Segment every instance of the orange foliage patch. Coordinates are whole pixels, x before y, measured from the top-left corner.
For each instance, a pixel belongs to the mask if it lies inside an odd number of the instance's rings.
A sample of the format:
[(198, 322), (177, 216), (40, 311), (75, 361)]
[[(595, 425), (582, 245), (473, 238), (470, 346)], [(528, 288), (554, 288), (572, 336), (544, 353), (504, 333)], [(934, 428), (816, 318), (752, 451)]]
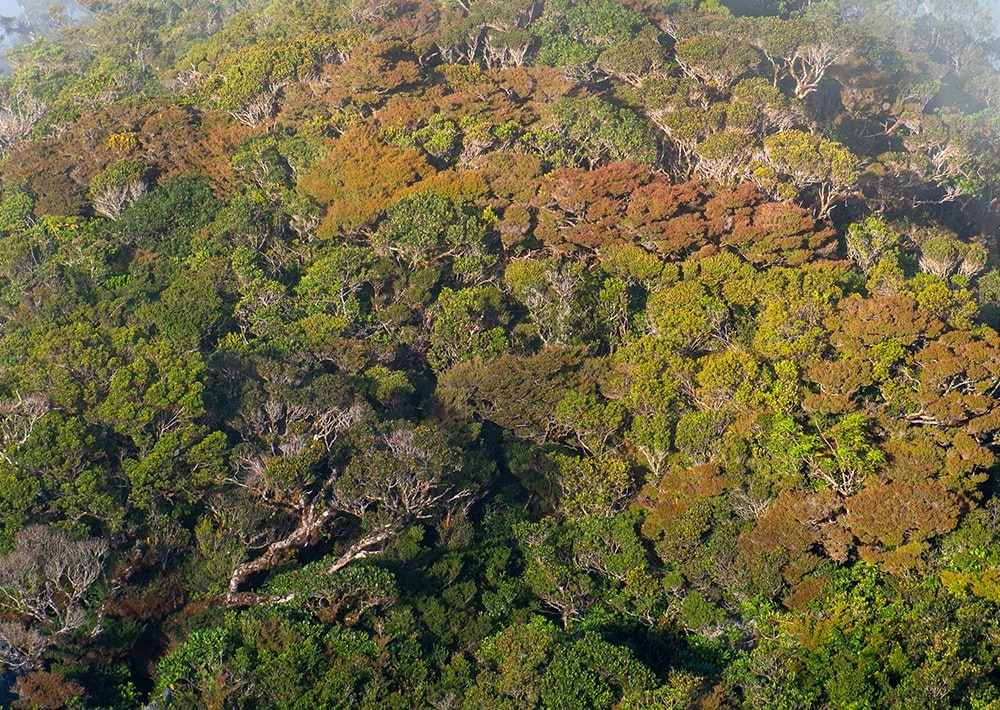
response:
[(396, 148), (382, 144), (371, 128), (356, 128), (340, 137), (327, 157), (317, 162), (309, 173), (299, 182), (298, 191), (329, 208), (317, 233), (323, 237), (331, 237), (341, 230), (352, 231), (371, 225), (392, 201), (400, 196), (403, 189), (434, 174), (434, 170), (417, 150)]

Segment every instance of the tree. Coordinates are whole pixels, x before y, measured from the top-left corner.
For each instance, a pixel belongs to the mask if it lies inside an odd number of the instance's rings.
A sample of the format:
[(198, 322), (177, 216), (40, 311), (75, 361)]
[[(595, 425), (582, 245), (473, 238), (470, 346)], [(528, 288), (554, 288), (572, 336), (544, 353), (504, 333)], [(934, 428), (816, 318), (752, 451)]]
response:
[(754, 132), (761, 137), (773, 131), (787, 130), (796, 126), (809, 125), (809, 120), (801, 104), (794, 100), (790, 100), (779, 90), (760, 77), (750, 77), (739, 82), (732, 88), (730, 105), (738, 108), (738, 115), (727, 117), (727, 121), (735, 127)]
[(696, 171), (702, 176), (713, 182), (728, 186), (738, 183), (744, 175), (756, 148), (756, 138), (740, 130), (726, 130), (709, 134), (694, 150), (697, 160)]
[(867, 272), (878, 263), (884, 253), (897, 245), (901, 238), (889, 225), (879, 218), (871, 217), (862, 222), (849, 225), (845, 237), (847, 256), (855, 262), (863, 271)]
[(0, 653), (5, 664), (23, 668), (37, 666), (44, 648), (54, 643), (63, 643), (72, 634), (88, 627), (93, 635), (100, 632), (102, 609), (95, 615), (91, 605), (90, 590), (102, 575), (109, 550), (106, 540), (96, 539), (74, 541), (67, 533), (35, 524), (17, 534), (14, 549), (0, 560), (0, 606), (26, 619), (28, 623), (4, 622), (0, 627)]
[(947, 109), (940, 109), (933, 113), (921, 115), (913, 119), (912, 128), (903, 136), (903, 144), (921, 168), (919, 177), (929, 183), (934, 192), (931, 202), (949, 202), (969, 197), (979, 192), (993, 170), (989, 165), (995, 160), (988, 129), (984, 126), (980, 116), (957, 112)]
[(582, 80), (587, 80), (593, 76), (595, 63), (602, 47), (625, 41), (638, 35), (649, 23), (643, 16), (618, 3), (605, 0), (587, 0), (583, 2), (569, 2), (559, 1), (546, 3), (542, 15), (529, 27), (538, 39), (538, 62), (560, 67), (570, 76)]
[(154, 247), (159, 251), (177, 255), (186, 254), (191, 248), (191, 239), (197, 231), (210, 223), (217, 213), (221, 205), (205, 179), (196, 175), (181, 175), (165, 180), (148, 192), (138, 196), (134, 203), (119, 219), (122, 237), (128, 243), (145, 248)]
[(625, 344), (613, 354), (609, 373), (602, 387), (605, 396), (624, 407), (630, 419), (624, 437), (640, 453), (653, 475), (650, 480), (655, 483), (667, 470), (670, 455), (673, 451), (674, 433), (682, 403), (682, 388), (689, 375), (684, 359), (673, 350), (670, 344), (652, 336), (643, 336)]
[(559, 525), (553, 518), (546, 518), (536, 523), (521, 523), (514, 531), (527, 563), (524, 576), (528, 586), (546, 607), (558, 613), (564, 629), (568, 628), (571, 622), (580, 621), (595, 601), (594, 580), (576, 564), (572, 554), (572, 537), (569, 528)]
[(591, 169), (603, 163), (626, 160), (642, 164), (654, 163), (656, 156), (656, 148), (645, 125), (635, 113), (627, 108), (618, 108), (597, 97), (564, 99), (551, 108), (547, 137), (555, 151), (545, 157), (556, 164), (583, 165)]
[(219, 341), (233, 326), (232, 309), (234, 295), (229, 290), (231, 273), (224, 258), (214, 258), (195, 265), (190, 269), (177, 275), (161, 293), (157, 303), (149, 304), (148, 315), (150, 321), (167, 340), (174, 343), (196, 347), (201, 344), (211, 345)]
[(92, 180), (90, 187), (91, 197), (95, 211), (113, 220), (118, 220), (125, 209), (137, 200), (147, 190), (143, 167), (136, 159), (125, 158), (110, 165)]
[(760, 59), (756, 50), (733, 34), (719, 35), (711, 35), (705, 34), (682, 39), (675, 44), (675, 59), (686, 76), (704, 83), (714, 90), (721, 93), (729, 89), (740, 79), (755, 70)]
[(995, 392), (1000, 380), (1000, 342), (995, 332), (990, 329), (980, 334), (960, 331), (952, 331), (925, 345), (914, 357), (918, 380), (905, 400), (907, 421), (939, 430), (947, 438), (956, 437), (956, 429), (972, 437), (964, 443), (979, 455), (970, 456), (973, 471), (992, 464), (995, 455), (984, 445), (991, 440), (992, 433), (1000, 428), (993, 405)]
[(865, 480), (885, 466), (886, 460), (884, 453), (873, 442), (869, 423), (861, 413), (852, 413), (829, 426), (822, 422), (817, 428), (816, 434), (803, 439), (804, 448), (803, 452), (807, 465), (809, 476), (827, 486), (838, 495), (846, 496), (856, 492), (864, 485)]
[[(176, 685), (180, 702), (186, 701), (209, 708), (222, 708), (224, 700), (235, 691), (229, 673), (221, 669), (233, 640), (225, 628), (215, 627), (195, 631), (172, 653), (163, 658), (158, 665), (157, 674), (162, 682), (162, 689), (157, 688), (161, 695), (172, 685)], [(173, 696), (172, 689), (168, 696)]]
[(634, 697), (654, 687), (655, 683), (653, 675), (649, 669), (636, 659), (628, 648), (612, 644), (593, 632), (587, 632), (570, 646), (555, 653), (551, 664), (547, 669), (541, 688), (544, 707), (564, 707), (578, 702), (588, 707), (611, 707), (622, 698)]
[(560, 429), (552, 415), (559, 401), (580, 382), (578, 371), (585, 359), (585, 349), (581, 347), (550, 346), (533, 355), (522, 358), (508, 352), (498, 358), (480, 361), (474, 360), (458, 364), (440, 375), (436, 395), (443, 405), (462, 415), (492, 422), (510, 431), (514, 436), (541, 443), (554, 438)]
[(699, 142), (718, 128), (718, 110), (709, 112), (710, 103), (698, 95), (696, 86), (690, 79), (685, 83), (679, 83), (674, 91), (663, 91), (668, 95), (651, 99), (647, 112), (651, 121), (668, 137), (676, 154), (672, 162), (672, 169), (683, 179), (691, 179), (697, 162), (694, 152)]
[(314, 261), (303, 275), (296, 288), (296, 295), (301, 307), (307, 315), (326, 313), (336, 318), (339, 328), (347, 331), (362, 326), (371, 308), (366, 290), (376, 260), (370, 249), (363, 246), (344, 244), (337, 246)]
[[(850, 195), (860, 174), (860, 159), (843, 145), (797, 129), (789, 129), (767, 137), (764, 141), (765, 157), (764, 165), (754, 171), (754, 179), (765, 188), (774, 190), (786, 197), (797, 195), (799, 190), (811, 190), (814, 195), (814, 204), (818, 218), (822, 219), (829, 216), (837, 201)], [(791, 187), (793, 191), (789, 195), (783, 185)]]
[(372, 223), (399, 194), (402, 189), (435, 172), (416, 149), (401, 150), (383, 145), (371, 130), (360, 128), (347, 132), (336, 141), (330, 154), (313, 165), (309, 173), (300, 180), (297, 190), (329, 208), (319, 230), (319, 236), (329, 237), (341, 230), (356, 231)]
[(535, 617), (526, 623), (511, 625), (493, 636), (484, 639), (476, 651), (476, 658), (479, 668), (475, 687), (470, 691), (470, 700), (499, 708), (508, 707), (512, 708), (538, 704), (540, 700), (540, 681), (545, 669), (550, 662), (558, 631), (551, 622), (539, 617)]
[(860, 556), (868, 561), (881, 562), (885, 571), (900, 574), (922, 566), (921, 555), (928, 550), (928, 540), (951, 531), (956, 525), (963, 508), (963, 500), (938, 482), (927, 481), (916, 485), (899, 483), (871, 486), (859, 492), (846, 503), (848, 511), (843, 522), (861, 545)]
[(667, 73), (668, 61), (667, 54), (657, 33), (650, 25), (642, 29), (636, 37), (617, 42), (602, 52), (597, 63), (597, 67), (612, 76), (640, 88), (649, 79), (663, 78)]
[(704, 286), (690, 279), (656, 292), (650, 296), (647, 305), (648, 329), (652, 335), (680, 353), (690, 354), (708, 349), (714, 339), (721, 339), (730, 314), (725, 304), (711, 294)]
[(487, 225), (480, 214), (448, 197), (429, 191), (413, 193), (390, 205), (383, 220), (372, 237), (372, 244), (378, 251), (390, 254), (394, 260), (411, 273), (436, 264), (447, 264), (458, 279), (479, 280), (496, 259), (489, 252)]
[(838, 30), (827, 17), (816, 19), (801, 17), (786, 19), (766, 17), (753, 20), (751, 28), (753, 42), (764, 54), (772, 69), (772, 82), (776, 87), (785, 79), (790, 80), (793, 97), (803, 99), (817, 90), (832, 65), (849, 53), (838, 34)]
[(622, 511), (634, 494), (636, 486), (629, 463), (611, 454), (598, 457), (590, 456), (586, 457), (556, 456), (558, 486), (561, 492), (559, 507), (562, 514), (579, 517), (583, 516), (612, 518)]
[(948, 278), (958, 266), (960, 261), (959, 241), (947, 236), (931, 237), (920, 245), (920, 255), (918, 263), (921, 269), (926, 272), (942, 279)]
[(0, 154), (5, 155), (10, 149), (28, 139), (35, 128), (43, 119), (49, 107), (48, 102), (30, 95), (27, 91), (19, 90), (5, 92), (0, 99)]
[(448, 444), (440, 431), (426, 425), (413, 428), (399, 428), (385, 435), (377, 449), (369, 451), (354, 460), (334, 486), (333, 492), (339, 509), (353, 516), (360, 523), (363, 533), (330, 565), (330, 571), (336, 571), (353, 562), (376, 553), (389, 538), (413, 522), (430, 519), (435, 511), (456, 506), (460, 508), (470, 502), (472, 490), (452, 488), (450, 479), (462, 468), (462, 460)]
[(0, 402), (0, 413), (2, 413), (2, 422), (0, 422), (0, 458), (10, 464), (12, 460), (12, 455), (15, 448), (26, 443), (30, 438), (36, 425), (50, 411), (50, 404), (44, 395), (36, 393), (25, 395), (18, 393), (14, 397)]
[(530, 312), (539, 339), (546, 345), (567, 345), (585, 342), (594, 323), (587, 317), (593, 307), (593, 277), (582, 264), (556, 259), (539, 260), (524, 258), (509, 261), (503, 276), (514, 297)]
[(70, 680), (60, 673), (44, 671), (36, 671), (19, 677), (13, 688), (20, 698), (11, 704), (11, 708), (66, 707), (75, 702), (81, 702), (86, 693), (85, 688), (77, 682)]
[(507, 316), (502, 294), (496, 287), (487, 285), (453, 291), (448, 288), (443, 288), (434, 305), (435, 318), (431, 332), (428, 359), (436, 369), (442, 369), (458, 363), (475, 359), (488, 359), (500, 356), (507, 349), (508, 340), (504, 326)]
[(307, 35), (292, 42), (284, 41), (251, 44), (232, 53), (220, 61), (216, 69), (217, 101), (219, 107), (229, 112), (233, 118), (251, 127), (272, 116), (277, 96), (287, 82), (317, 73), (319, 66), (319, 58), (324, 49), (324, 39)]
[(220, 454), (225, 445), (222, 432), (212, 432), (199, 421), (205, 413), (203, 375), (205, 366), (200, 354), (178, 353), (164, 340), (137, 339), (120, 343), (119, 362), (112, 368), (103, 399), (94, 405), (91, 416), (124, 438), (126, 443), (120, 451), (131, 488), (130, 497), (135, 505), (148, 509), (157, 501), (192, 500), (221, 474)]
[(274, 569), (301, 549), (316, 544), (325, 537), (336, 520), (353, 531), (339, 552), (329, 563), (329, 572), (335, 572), (352, 563), (377, 553), (408, 525), (432, 518), (436, 511), (465, 505), (472, 492), (453, 488), (450, 480), (462, 463), (437, 429), (426, 425), (393, 428), (374, 439), (343, 467), (323, 469), (322, 455), (359, 417), (350, 410), (318, 414), (311, 424), (315, 432), (311, 437), (299, 427), (285, 432), (282, 454), (248, 453), (241, 462), (242, 476), (231, 483), (248, 492), (259, 505), (279, 511), (290, 523), (291, 530), (284, 534), (274, 531), (269, 532), (261, 554), (239, 564), (231, 573), (225, 602), (231, 606), (248, 606), (270, 601), (288, 602), (295, 598), (295, 591), (276, 597), (240, 590), (252, 576)]

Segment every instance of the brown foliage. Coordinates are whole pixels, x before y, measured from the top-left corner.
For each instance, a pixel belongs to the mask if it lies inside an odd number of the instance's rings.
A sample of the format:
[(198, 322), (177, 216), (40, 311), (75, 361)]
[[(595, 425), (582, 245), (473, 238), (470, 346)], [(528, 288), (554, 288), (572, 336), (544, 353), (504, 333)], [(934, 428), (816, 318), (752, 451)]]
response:
[(41, 213), (60, 215), (73, 215), (82, 213), (89, 204), (87, 193), (91, 179), (113, 160), (123, 157), (109, 147), (107, 138), (114, 133), (133, 132), (152, 109), (129, 104), (109, 106), (95, 113), (84, 114), (74, 123), (56, 136), (26, 143), (11, 151), (2, 168), (3, 181), (7, 184), (26, 183), (37, 197), (36, 209)]
[(798, 611), (805, 610), (808, 606), (819, 594), (824, 586), (830, 579), (822, 576), (812, 576), (804, 579), (797, 586), (788, 596), (783, 599), (783, 604), (787, 609)]
[(708, 529), (711, 510), (711, 499), (723, 493), (726, 485), (716, 464), (702, 464), (683, 469), (673, 468), (666, 473), (656, 488), (649, 486), (641, 492), (640, 503), (647, 511), (642, 528), (643, 535), (655, 543), (659, 554), (666, 559), (673, 559), (684, 555), (684, 551), (698, 544)]
[(832, 330), (831, 343), (844, 353), (867, 355), (871, 347), (882, 343), (891, 338), (908, 348), (941, 335), (945, 325), (935, 316), (919, 306), (916, 300), (908, 294), (865, 297), (853, 295), (840, 301), (837, 314), (831, 317), (828, 327)]
[(765, 202), (756, 206), (748, 220), (734, 223), (731, 233), (720, 235), (720, 242), (737, 248), (749, 260), (758, 264), (779, 264), (798, 265), (819, 257), (824, 258), (832, 255), (837, 246), (834, 230), (827, 225), (817, 222), (807, 210), (791, 202)]
[(90, 178), (97, 173), (98, 166), (87, 159), (90, 151), (80, 146), (74, 147), (66, 135), (62, 137), (24, 144), (10, 153), (2, 168), (2, 180), (4, 184), (26, 184), (36, 197), (36, 210), (40, 213), (67, 216), (81, 214), (88, 205), (87, 188)]
[(782, 493), (771, 505), (767, 512), (757, 521), (757, 525), (743, 532), (740, 536), (737, 545), (739, 554), (751, 567), (755, 560), (777, 553), (783, 553), (782, 574), (790, 585), (796, 585), (807, 575), (816, 570), (824, 562), (821, 553), (826, 553), (824, 538), (830, 539), (831, 551), (840, 556), (843, 539), (833, 531), (825, 531), (825, 527), (835, 519), (839, 505), (835, 494), (829, 491), (823, 491), (806, 495), (788, 492)]
[(670, 259), (681, 259), (698, 253), (701, 257), (722, 248), (737, 251), (750, 262), (760, 265), (797, 265), (832, 255), (836, 247), (835, 234), (828, 224), (817, 222), (808, 211), (790, 202), (771, 202), (751, 183), (712, 195), (700, 183), (671, 184), (666, 176), (643, 166), (620, 161), (591, 171), (575, 168), (556, 170), (542, 186), (536, 205), (538, 214), (534, 236), (547, 247), (557, 252), (579, 248), (598, 251), (605, 245), (624, 242), (637, 243)]
[(652, 173), (648, 167), (622, 162), (618, 162), (590, 171), (574, 168), (561, 169), (553, 172), (543, 186), (539, 200), (539, 208), (551, 218), (540, 221), (540, 226), (535, 235), (543, 244), (554, 245), (563, 240), (590, 248), (597, 248), (603, 243), (619, 241), (618, 224), (626, 206), (625, 197), (652, 178)]
[(525, 125), (537, 120), (537, 115), (527, 107), (525, 98), (517, 95), (516, 91), (507, 88), (497, 80), (497, 71), (480, 71), (477, 67), (457, 66), (449, 66), (442, 71), (448, 82), (442, 86), (442, 94), (438, 100), (437, 110), (456, 121), (467, 116), (475, 116), (496, 124), (512, 121)]
[(883, 446), (889, 463), (881, 474), (890, 481), (906, 485), (918, 484), (936, 476), (942, 470), (944, 459), (944, 451), (940, 446), (927, 436), (925, 430), (917, 429), (904, 438), (895, 438), (887, 440)]
[(925, 346), (915, 357), (915, 363), (920, 370), (919, 387), (912, 397), (916, 410), (907, 416), (909, 420), (925, 424), (949, 426), (963, 425), (968, 433), (981, 436), (1000, 430), (1000, 409), (994, 395), (1000, 383), (1000, 335), (989, 329), (980, 336), (964, 331), (952, 331)]
[(917, 484), (892, 483), (869, 487), (844, 501), (846, 512), (844, 523), (862, 544), (894, 547), (909, 542), (926, 540), (954, 529), (963, 506), (962, 499), (936, 481), (927, 481)]
[(537, 200), (538, 220), (535, 237), (553, 251), (575, 246), (597, 251), (604, 245), (626, 242), (637, 242), (659, 253), (679, 257), (703, 245), (706, 228), (702, 214), (698, 211), (707, 195), (695, 184), (671, 185), (665, 176), (643, 166), (625, 162), (617, 162), (596, 169), (568, 168), (555, 171), (542, 186)]
[(327, 96), (337, 104), (347, 103), (375, 105), (381, 103), (386, 94), (402, 90), (419, 80), (419, 66), (416, 56), (401, 42), (372, 40), (359, 43), (351, 47), (350, 56), (343, 64), (328, 65), (324, 70), (324, 79), (333, 88)]
[(329, 237), (341, 230), (356, 230), (371, 224), (400, 193), (403, 189), (433, 174), (434, 170), (417, 150), (394, 148), (381, 143), (372, 129), (362, 127), (347, 132), (336, 141), (330, 154), (315, 164), (310, 172), (299, 182), (298, 191), (329, 207), (319, 231), (320, 236)]
[(203, 175), (220, 191), (229, 191), (236, 185), (236, 179), (230, 163), (230, 158), (244, 140), (252, 134), (255, 130), (231, 120), (227, 114), (220, 112), (193, 112), (177, 106), (170, 106), (151, 116), (140, 128), (141, 145), (147, 160), (161, 175), (161, 179), (183, 174), (193, 173)]
[(517, 203), (529, 203), (535, 199), (543, 169), (540, 157), (522, 153), (503, 151), (496, 151), (482, 155), (474, 162), (473, 167), (480, 170), (490, 187), (491, 192), (498, 198)]
[(112, 610), (115, 615), (145, 621), (160, 622), (183, 606), (185, 599), (184, 585), (175, 577), (162, 577), (143, 586), (126, 586), (118, 593)]
[(721, 245), (732, 247), (753, 263), (761, 265), (798, 265), (819, 257), (824, 258), (832, 255), (837, 246), (834, 231), (828, 224), (817, 222), (809, 211), (791, 202), (770, 202), (755, 184), (744, 183), (730, 190), (721, 191), (706, 203), (704, 210), (712, 240)]
[(317, 120), (328, 120), (336, 113), (340, 103), (341, 93), (337, 87), (321, 81), (296, 81), (288, 84), (282, 89), (280, 105), (274, 123), (283, 126), (290, 126), (300, 129)]
[(71, 700), (82, 698), (85, 694), (84, 687), (59, 673), (43, 671), (36, 671), (17, 678), (15, 686), (19, 699), (13, 702), (11, 707), (38, 710), (65, 708)]
[(381, 129), (389, 128), (414, 129), (420, 126), (431, 116), (439, 111), (441, 89), (437, 87), (429, 87), (419, 94), (407, 93), (395, 94), (387, 98), (384, 106), (374, 113), (372, 117), (377, 127)]
[[(229, 159), (251, 130), (233, 123), (224, 113), (207, 112), (165, 103), (138, 104), (124, 103), (106, 107), (96, 113), (83, 115), (65, 131), (57, 136), (25, 144), (12, 152), (0, 171), (5, 184), (26, 184), (37, 197), (36, 212), (57, 215), (74, 215), (84, 213), (90, 204), (88, 193), (91, 180), (109, 164), (126, 156), (135, 158), (155, 177), (162, 179), (181, 174), (196, 173), (207, 177), (219, 190), (227, 190), (236, 183)], [(137, 139), (131, 148), (123, 148), (110, 137), (130, 133)]]
[(642, 243), (661, 255), (668, 258), (678, 260), (701, 252), (708, 244), (706, 238), (706, 227), (703, 216), (694, 212), (677, 216), (669, 220), (640, 226), (645, 238)]
[(385, 36), (410, 38), (416, 48), (425, 51), (433, 51), (431, 44), (431, 34), (440, 21), (441, 4), (433, 0), (408, 0), (404, 2), (394, 3), (400, 11), (389, 13), (387, 17), (380, 22), (385, 24), (380, 33)]
[[(856, 555), (880, 564), (887, 572), (904, 573), (920, 566), (930, 540), (955, 528), (967, 504), (966, 499), (939, 480), (922, 480), (903, 482), (893, 481), (872, 486), (840, 502), (829, 491), (807, 495), (782, 493), (753, 528), (744, 531), (738, 542), (739, 555), (748, 566), (770, 555), (781, 554), (783, 576), (789, 584), (796, 586), (821, 564), (823, 555), (843, 564)], [(928, 460), (924, 470), (929, 473), (934, 460)]]
[(398, 193), (397, 198), (420, 192), (433, 192), (452, 199), (460, 203), (473, 203), (481, 201), (488, 194), (489, 188), (481, 172), (476, 170), (445, 170), (430, 175), (409, 187), (405, 188)]
[(657, 179), (634, 190), (625, 211), (630, 224), (641, 230), (641, 225), (648, 225), (660, 223), (670, 219), (680, 212), (685, 205), (700, 202), (703, 195), (693, 183), (686, 183), (679, 186), (672, 185), (663, 179)]
[(759, 189), (754, 183), (742, 183), (731, 189), (723, 190), (711, 197), (704, 206), (704, 213), (713, 234), (724, 234), (738, 228), (744, 228), (752, 224), (754, 207), (762, 202), (764, 198)]
[(519, 103), (528, 102), (536, 114), (541, 113), (542, 106), (554, 103), (567, 96), (573, 89), (575, 85), (573, 81), (567, 78), (565, 72), (555, 67), (543, 66), (520, 66), (492, 70), (490, 74), (503, 92)]
[(700, 501), (720, 495), (726, 488), (725, 479), (721, 476), (717, 463), (695, 465), (689, 468), (671, 468), (663, 477), (656, 488), (648, 487), (643, 493), (643, 505), (648, 511), (644, 528), (653, 531), (663, 528), (675, 519), (683, 515), (694, 505)]
[(861, 404), (854, 399), (860, 390), (873, 385), (872, 368), (869, 362), (856, 358), (848, 358), (834, 361), (825, 360), (809, 361), (805, 367), (804, 378), (817, 386), (817, 391), (806, 395), (801, 405), (805, 411), (826, 414), (848, 413), (857, 410)]

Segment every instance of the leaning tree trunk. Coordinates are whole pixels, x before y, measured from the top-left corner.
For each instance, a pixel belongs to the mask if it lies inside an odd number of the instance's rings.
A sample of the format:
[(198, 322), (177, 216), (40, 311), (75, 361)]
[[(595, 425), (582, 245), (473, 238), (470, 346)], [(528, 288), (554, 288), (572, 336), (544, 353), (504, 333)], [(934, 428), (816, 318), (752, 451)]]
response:
[(334, 573), (353, 562), (378, 553), (382, 551), (382, 544), (394, 534), (395, 530), (392, 526), (387, 525), (374, 529), (348, 548), (328, 569), (328, 573)]
[(231, 607), (251, 606), (269, 602), (280, 602), (289, 601), (294, 595), (280, 597), (239, 590), (243, 583), (253, 574), (272, 570), (291, 557), (294, 552), (310, 545), (334, 513), (333, 509), (328, 508), (320, 513), (316, 512), (315, 504), (311, 503), (301, 508), (298, 526), (283, 539), (271, 543), (261, 556), (238, 565), (231, 574), (225, 603)]

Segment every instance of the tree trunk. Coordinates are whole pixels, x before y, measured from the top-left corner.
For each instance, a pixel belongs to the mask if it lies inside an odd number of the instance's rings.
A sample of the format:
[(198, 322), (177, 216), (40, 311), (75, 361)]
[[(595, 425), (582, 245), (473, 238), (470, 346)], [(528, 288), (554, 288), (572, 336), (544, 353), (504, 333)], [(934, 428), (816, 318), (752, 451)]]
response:
[(322, 529), (333, 513), (332, 508), (316, 515), (314, 503), (302, 509), (298, 526), (286, 537), (270, 544), (265, 552), (258, 558), (241, 564), (235, 568), (231, 576), (225, 603), (231, 607), (251, 606), (273, 601), (289, 601), (292, 597), (278, 597), (258, 594), (254, 592), (240, 592), (238, 588), (251, 576), (256, 573), (272, 570), (290, 557), (294, 551), (309, 546), (316, 533)]
[(371, 549), (379, 546), (392, 536), (395, 531), (392, 527), (384, 527), (373, 530), (348, 548), (328, 569), (328, 573), (334, 573), (353, 562), (378, 553), (381, 549)]

